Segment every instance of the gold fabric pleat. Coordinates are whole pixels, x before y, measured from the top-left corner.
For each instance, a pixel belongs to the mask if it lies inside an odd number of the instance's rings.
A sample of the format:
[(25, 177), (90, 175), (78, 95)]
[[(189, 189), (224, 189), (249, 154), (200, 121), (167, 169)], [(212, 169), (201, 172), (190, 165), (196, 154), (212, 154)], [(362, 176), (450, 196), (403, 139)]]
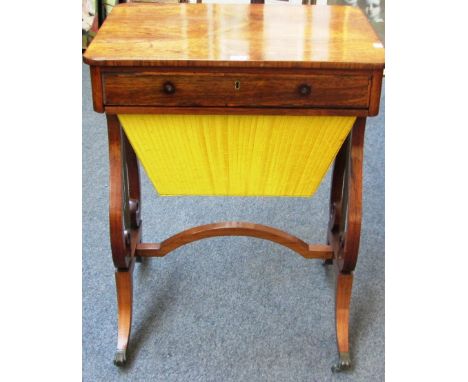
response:
[(312, 196), (324, 176), (355, 121), (355, 117), (315, 116), (217, 115), (146, 115), (118, 115), (121, 123), (137, 155), (149, 177), (160, 195), (208, 195), (231, 196)]

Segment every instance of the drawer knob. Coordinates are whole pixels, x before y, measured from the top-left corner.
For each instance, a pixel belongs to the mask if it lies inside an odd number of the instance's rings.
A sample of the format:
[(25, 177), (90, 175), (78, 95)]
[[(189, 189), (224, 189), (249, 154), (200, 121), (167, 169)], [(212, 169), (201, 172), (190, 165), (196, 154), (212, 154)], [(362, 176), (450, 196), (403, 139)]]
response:
[(164, 93), (169, 94), (171, 94), (175, 93), (175, 87), (173, 83), (169, 81), (168, 81), (163, 84), (163, 89)]
[(306, 84), (301, 84), (298, 89), (301, 96), (306, 96), (310, 95), (311, 91), (311, 86), (310, 86)]

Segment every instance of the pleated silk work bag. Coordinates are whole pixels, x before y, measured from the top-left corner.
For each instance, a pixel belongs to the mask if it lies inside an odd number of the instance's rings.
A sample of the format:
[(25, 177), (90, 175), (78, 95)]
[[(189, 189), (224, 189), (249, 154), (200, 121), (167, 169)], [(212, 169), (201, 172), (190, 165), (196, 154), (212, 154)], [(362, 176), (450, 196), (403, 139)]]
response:
[(232, 115), (146, 115), (119, 115), (122, 126), (147, 174), (160, 195), (273, 196), (309, 197), (313, 195), (351, 129), (356, 117), (324, 116)]

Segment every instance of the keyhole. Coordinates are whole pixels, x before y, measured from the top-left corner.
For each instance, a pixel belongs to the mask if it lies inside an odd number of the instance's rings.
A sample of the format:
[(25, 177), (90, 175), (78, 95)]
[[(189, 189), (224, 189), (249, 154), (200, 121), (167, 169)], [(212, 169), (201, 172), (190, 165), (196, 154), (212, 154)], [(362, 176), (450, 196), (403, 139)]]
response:
[(236, 80), (238, 81), (235, 81), (235, 90), (239, 90), (240, 88), (240, 81)]

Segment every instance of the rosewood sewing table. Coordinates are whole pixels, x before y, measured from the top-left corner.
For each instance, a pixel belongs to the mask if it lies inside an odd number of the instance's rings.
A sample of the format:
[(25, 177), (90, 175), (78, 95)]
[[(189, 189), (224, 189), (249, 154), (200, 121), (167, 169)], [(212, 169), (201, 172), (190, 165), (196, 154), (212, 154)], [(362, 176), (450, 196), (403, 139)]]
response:
[[(307, 258), (322, 259), (325, 264), (333, 264), (336, 270), (336, 334), (340, 361), (331, 369), (338, 371), (350, 368), (348, 325), (353, 274), (358, 256), (361, 223), (363, 146), (366, 117), (378, 115), (384, 60), (384, 48), (359, 8), (337, 6), (228, 5), (181, 4), (177, 5), (143, 4), (120, 4), (112, 12), (85, 53), (84, 61), (90, 65), (94, 111), (106, 114), (109, 141), (110, 179), (110, 235), (118, 298), (118, 343), (114, 363), (119, 366), (125, 363), (132, 318), (132, 270), (141, 257), (161, 257), (181, 246), (200, 239), (218, 236), (251, 236), (276, 242)], [(335, 142), (336, 146), (322, 172), (334, 161), (330, 199), (328, 235), (324, 244), (309, 244), (290, 234), (272, 227), (243, 222), (224, 222), (195, 227), (179, 233), (159, 243), (141, 243), (139, 159), (150, 175), (166, 177), (167, 194), (179, 193), (184, 194), (241, 195), (311, 195), (312, 191), (297, 191), (295, 183), (274, 179), (278, 172), (273, 170), (271, 183), (261, 181), (250, 192), (241, 168), (236, 174), (227, 173), (216, 158), (206, 168), (217, 168), (221, 175), (205, 179), (201, 168), (172, 167), (178, 156), (167, 160), (173, 153), (192, 154), (193, 147), (183, 152), (184, 147), (172, 147), (181, 141), (189, 145), (193, 140), (182, 138), (154, 139), (154, 144), (159, 146), (149, 159), (143, 159), (153, 142), (144, 138), (154, 133), (162, 120), (150, 126), (138, 137), (138, 122), (167, 116), (176, 122), (165, 130), (169, 137), (173, 129), (183, 136), (185, 123), (203, 124), (213, 118), (225, 117), (203, 132), (195, 126), (194, 136), (205, 137), (209, 150), (225, 145), (218, 139), (226, 132), (222, 124), (263, 118), (269, 136), (284, 128), (276, 124), (281, 116), (283, 122), (296, 118), (297, 125), (286, 127), (290, 133), (313, 134), (319, 123), (330, 121), (351, 121), (341, 140)], [(246, 158), (263, 150), (266, 159), (273, 147), (256, 146), (249, 150), (249, 140), (241, 141), (242, 129), (235, 127), (228, 134), (239, 142), (219, 157), (229, 162), (233, 150), (239, 156), (247, 149)], [(327, 155), (306, 153), (303, 164), (292, 166), (289, 171), (304, 173), (307, 163), (322, 160)], [(177, 184), (179, 170), (189, 177), (199, 169), (195, 179)], [(211, 182), (221, 184), (221, 189), (210, 190)], [(328, 147), (324, 140), (312, 147)], [(297, 148), (292, 148), (284, 154), (288, 157)], [(264, 175), (260, 170), (251, 181)], [(223, 188), (223, 182), (234, 189)], [(288, 161), (277, 160), (278, 166)], [(250, 168), (256, 166), (252, 163), (245, 164)], [(257, 134), (263, 134), (257, 125)], [(152, 170), (153, 159), (157, 166)]]

